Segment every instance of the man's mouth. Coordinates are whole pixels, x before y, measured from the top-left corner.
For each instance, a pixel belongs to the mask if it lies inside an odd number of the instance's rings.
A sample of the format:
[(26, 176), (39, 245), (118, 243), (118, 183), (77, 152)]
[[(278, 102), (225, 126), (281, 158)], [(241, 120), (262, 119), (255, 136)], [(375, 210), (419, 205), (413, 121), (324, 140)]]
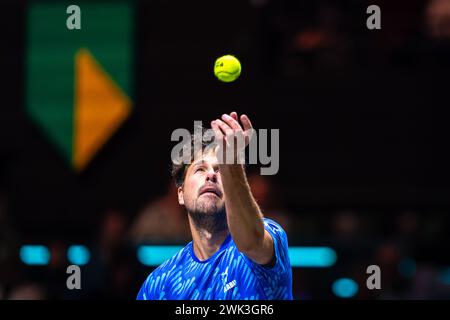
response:
[(222, 197), (222, 193), (218, 188), (210, 186), (206, 187), (205, 187), (200, 190), (200, 195), (207, 194), (211, 194), (215, 195), (220, 198)]

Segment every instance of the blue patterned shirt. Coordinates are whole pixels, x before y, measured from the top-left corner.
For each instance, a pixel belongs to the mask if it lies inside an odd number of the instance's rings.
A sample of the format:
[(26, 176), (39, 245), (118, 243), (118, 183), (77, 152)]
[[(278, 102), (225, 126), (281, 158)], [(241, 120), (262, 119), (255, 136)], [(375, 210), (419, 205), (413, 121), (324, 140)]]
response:
[(199, 260), (194, 253), (192, 241), (170, 259), (166, 261), (152, 272), (146, 279), (137, 296), (137, 300), (276, 300), (292, 300), (292, 272), (288, 252), (288, 245), (286, 233), (279, 224), (270, 219), (263, 218), (264, 226), (272, 237), (274, 243), (275, 261), (269, 266), (260, 265), (250, 259), (244, 254), (239, 252), (230, 234), (226, 238), (217, 252), (209, 258), (203, 261)]

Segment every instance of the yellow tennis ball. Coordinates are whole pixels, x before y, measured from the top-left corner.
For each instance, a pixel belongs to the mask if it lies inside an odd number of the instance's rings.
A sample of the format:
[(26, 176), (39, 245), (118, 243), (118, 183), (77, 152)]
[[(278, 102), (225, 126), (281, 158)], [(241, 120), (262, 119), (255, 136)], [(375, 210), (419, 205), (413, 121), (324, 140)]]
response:
[(215, 61), (214, 69), (214, 73), (216, 77), (220, 80), (224, 82), (231, 82), (237, 79), (241, 73), (241, 65), (238, 59), (231, 55), (226, 55), (219, 58)]

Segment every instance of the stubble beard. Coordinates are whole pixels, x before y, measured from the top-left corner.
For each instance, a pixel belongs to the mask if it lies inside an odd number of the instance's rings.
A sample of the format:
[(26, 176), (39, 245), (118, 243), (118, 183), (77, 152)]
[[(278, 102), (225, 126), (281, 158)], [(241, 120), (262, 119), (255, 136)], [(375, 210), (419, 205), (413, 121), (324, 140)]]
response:
[(216, 202), (215, 204), (209, 203), (197, 203), (191, 208), (187, 208), (188, 213), (192, 220), (194, 225), (197, 230), (204, 230), (212, 234), (214, 234), (228, 229), (226, 213), (225, 204), (219, 205)]

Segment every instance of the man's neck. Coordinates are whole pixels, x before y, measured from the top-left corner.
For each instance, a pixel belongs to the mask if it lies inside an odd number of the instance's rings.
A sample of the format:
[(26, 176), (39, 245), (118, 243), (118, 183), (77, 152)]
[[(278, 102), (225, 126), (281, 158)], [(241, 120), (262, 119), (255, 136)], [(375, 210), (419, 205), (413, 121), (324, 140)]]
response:
[(194, 253), (197, 258), (202, 261), (208, 259), (218, 251), (229, 233), (228, 229), (218, 232), (212, 233), (204, 229), (196, 227), (189, 216), (189, 222), (193, 240), (193, 245)]

